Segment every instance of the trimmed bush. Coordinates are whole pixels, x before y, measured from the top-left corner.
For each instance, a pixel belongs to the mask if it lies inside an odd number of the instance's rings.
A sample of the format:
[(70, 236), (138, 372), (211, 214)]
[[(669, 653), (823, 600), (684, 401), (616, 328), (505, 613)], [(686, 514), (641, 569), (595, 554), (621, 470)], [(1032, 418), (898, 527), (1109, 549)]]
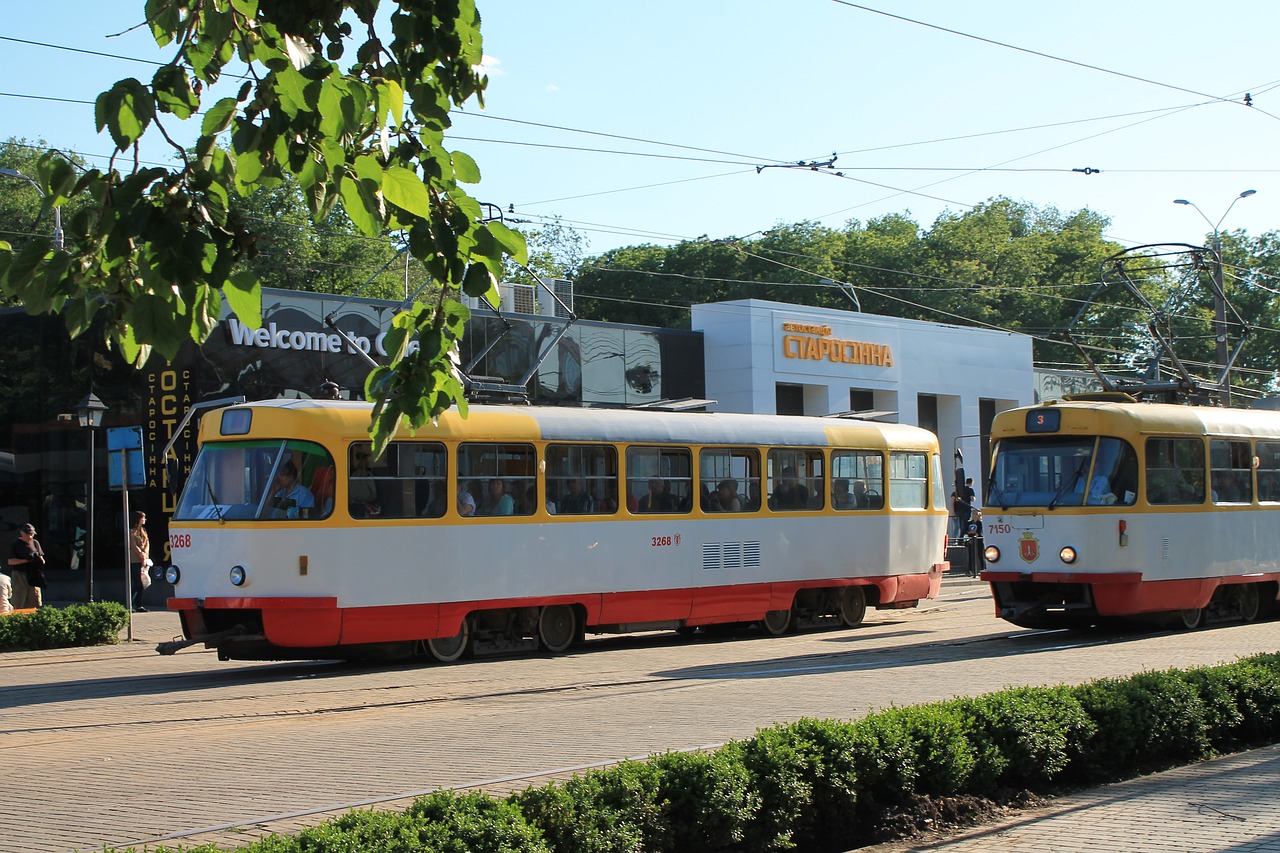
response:
[(1096, 726), (1072, 691), (1065, 687), (1027, 687), (1010, 689), (979, 697), (956, 700), (952, 705), (968, 720), (970, 740), (978, 758), (970, 787), (976, 793), (991, 793), (1001, 788), (1042, 788), (1062, 776), (1073, 759), (1078, 757), (1080, 746), (1094, 734)]
[(657, 770), (660, 783), (659, 800), (666, 806), (669, 834), (668, 844), (660, 849), (675, 851), (698, 849), (710, 852), (736, 849), (744, 840), (747, 828), (759, 807), (759, 798), (751, 791), (751, 775), (737, 755), (726, 749), (708, 753), (668, 753), (656, 756), (649, 762)]
[(1116, 779), (1169, 767), (1177, 763), (1203, 758), (1209, 754), (1210, 744), (1205, 705), (1196, 689), (1178, 671), (1143, 672), (1126, 679), (1109, 679), (1077, 687), (1073, 691), (1095, 724), (1093, 735), (1082, 746), (1081, 779), (1087, 781)]
[(552, 850), (588, 853), (630, 853), (634, 851), (665, 849), (669, 833), (666, 816), (658, 800), (659, 770), (649, 763), (626, 761), (616, 766), (574, 777), (562, 783), (553, 783), (514, 794), (511, 799), (529, 822), (541, 829)]
[(0, 651), (32, 650), (118, 643), (118, 634), (128, 620), (128, 612), (123, 605), (112, 601), (62, 607), (45, 606), (32, 613), (16, 613), (0, 617)]

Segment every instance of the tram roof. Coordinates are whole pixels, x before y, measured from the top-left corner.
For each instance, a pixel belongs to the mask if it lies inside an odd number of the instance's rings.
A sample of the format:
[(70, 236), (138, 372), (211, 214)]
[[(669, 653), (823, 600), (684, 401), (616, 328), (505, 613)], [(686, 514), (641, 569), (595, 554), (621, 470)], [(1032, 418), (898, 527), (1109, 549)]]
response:
[[(688, 413), (645, 410), (569, 408), (565, 407), (472, 405), (465, 420), (455, 408), (443, 413), (437, 426), (425, 426), (412, 437), (419, 439), (524, 440), (756, 445), (900, 447), (927, 449), (936, 447), (936, 438), (928, 431), (909, 425), (827, 418), (729, 413)], [(301, 424), (295, 418), (325, 419), (332, 430), (347, 439), (367, 436), (372, 404), (366, 402), (284, 399), (241, 404), (235, 407), (271, 412), (269, 429), (278, 434), (302, 433)], [(202, 436), (207, 438), (219, 435), (219, 410), (204, 415)], [(400, 431), (399, 438), (411, 437), (407, 428)]]
[[(1280, 413), (1268, 410), (1225, 407), (1197, 406), (1149, 402), (1089, 401), (1069, 401), (1061, 400), (1038, 406), (1025, 407), (1000, 413), (992, 432), (998, 436), (1020, 432), (1022, 428), (1021, 415), (1029, 411), (1054, 408), (1067, 412), (1088, 413), (1097, 432), (1105, 429), (1118, 432), (1270, 437), (1280, 436)], [(1063, 432), (1076, 431), (1067, 429), (1065, 422)], [(1018, 419), (1010, 421), (1011, 415)]]

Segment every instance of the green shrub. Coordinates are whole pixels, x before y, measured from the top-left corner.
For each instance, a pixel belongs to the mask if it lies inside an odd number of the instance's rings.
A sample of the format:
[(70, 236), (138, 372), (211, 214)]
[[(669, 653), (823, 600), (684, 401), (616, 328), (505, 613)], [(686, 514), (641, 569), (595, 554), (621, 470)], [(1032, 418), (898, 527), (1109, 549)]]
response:
[(914, 794), (945, 795), (961, 790), (976, 766), (977, 756), (968, 738), (965, 718), (950, 704), (935, 703), (926, 705), (888, 709), (871, 715), (853, 724), (852, 748), (858, 783), (858, 797), (861, 811), (874, 814), (890, 806), (902, 803)]
[(646, 763), (627, 761), (608, 769), (577, 776), (563, 783), (527, 789), (512, 796), (511, 800), (521, 811), (528, 822), (541, 830), (551, 849), (568, 853), (626, 853), (663, 848), (670, 833), (665, 813), (658, 800), (659, 770)]
[(751, 851), (793, 850), (801, 839), (812, 837), (816, 812), (814, 801), (814, 783), (820, 775), (821, 750), (808, 740), (808, 732), (787, 726), (759, 730), (749, 740), (732, 742), (722, 747), (748, 770), (753, 793), (759, 805), (748, 827), (744, 849)]
[(957, 700), (952, 704), (968, 721), (969, 735), (977, 760), (970, 788), (977, 793), (990, 793), (1001, 787), (1038, 789), (1058, 779), (1095, 731), (1095, 724), (1071, 690), (1065, 687), (1023, 687), (977, 697)]
[(417, 800), (404, 812), (384, 811), (353, 811), (292, 836), (272, 836), (239, 849), (239, 853), (547, 853), (547, 848), (536, 829), (526, 823), (518, 809), (509, 803), (478, 793), (459, 795), (449, 792), (438, 792)]
[(747, 828), (759, 807), (758, 796), (752, 792), (750, 774), (736, 753), (725, 749), (707, 753), (668, 753), (656, 756), (650, 762), (659, 774), (659, 801), (665, 804), (670, 835), (665, 849), (676, 851), (699, 849), (709, 852), (734, 849), (743, 842)]
[(0, 651), (31, 650), (117, 643), (120, 631), (126, 623), (128, 612), (121, 604), (112, 601), (62, 607), (45, 606), (32, 613), (12, 614), (0, 617)]
[(1110, 679), (1079, 686), (1072, 691), (1094, 723), (1095, 729), (1082, 747), (1079, 780), (1090, 781), (1124, 778), (1142, 772), (1159, 769), (1207, 756), (1210, 746), (1205, 704), (1194, 687), (1176, 671), (1142, 673), (1125, 679)]

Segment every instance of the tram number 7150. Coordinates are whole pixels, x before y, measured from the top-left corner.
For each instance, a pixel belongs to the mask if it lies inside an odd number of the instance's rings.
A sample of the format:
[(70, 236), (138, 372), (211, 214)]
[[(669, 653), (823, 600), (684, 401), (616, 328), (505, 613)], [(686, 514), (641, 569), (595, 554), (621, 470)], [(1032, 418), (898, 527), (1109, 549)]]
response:
[(987, 532), (990, 534), (1009, 534), (1013, 531), (1011, 525), (1006, 523), (991, 523), (987, 525)]

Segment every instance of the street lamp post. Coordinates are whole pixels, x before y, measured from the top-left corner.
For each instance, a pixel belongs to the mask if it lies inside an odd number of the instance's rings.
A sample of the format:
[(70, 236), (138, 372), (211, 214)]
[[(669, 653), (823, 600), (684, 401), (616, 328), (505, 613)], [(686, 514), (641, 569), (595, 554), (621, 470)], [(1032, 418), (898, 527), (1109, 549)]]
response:
[(1226, 316), (1226, 304), (1223, 280), (1223, 269), (1219, 228), (1236, 203), (1240, 200), (1256, 194), (1256, 190), (1249, 189), (1241, 192), (1230, 204), (1215, 224), (1195, 203), (1186, 199), (1175, 199), (1173, 203), (1193, 207), (1212, 228), (1212, 247), (1214, 254), (1213, 278), (1215, 285), (1214, 295), (1216, 356), (1218, 364), (1222, 371), (1222, 383), (1225, 400), (1229, 405), (1231, 395), (1229, 375), (1225, 373), (1229, 358)]
[[(61, 218), (61, 207), (54, 207), (54, 228), (53, 237), (55, 250), (61, 251), (64, 247), (64, 236)], [(39, 192), (43, 198), (47, 195), (36, 181), (18, 170), (9, 168), (0, 168), (0, 176), (23, 180), (29, 183)]]
[(88, 441), (89, 453), (86, 508), (87, 513), (86, 542), (86, 598), (89, 603), (93, 601), (93, 595), (95, 492), (95, 464), (96, 444), (95, 435), (97, 428), (101, 426), (107, 408), (97, 396), (91, 392), (75, 408), (81, 427), (87, 428), (89, 437)]

